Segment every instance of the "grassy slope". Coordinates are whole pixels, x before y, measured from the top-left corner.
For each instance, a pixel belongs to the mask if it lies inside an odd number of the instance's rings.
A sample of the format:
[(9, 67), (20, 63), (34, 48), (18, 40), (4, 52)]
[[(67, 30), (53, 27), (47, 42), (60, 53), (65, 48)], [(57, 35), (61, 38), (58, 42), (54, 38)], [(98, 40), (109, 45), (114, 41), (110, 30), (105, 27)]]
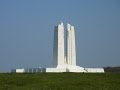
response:
[(120, 74), (116, 73), (107, 73), (101, 74), (95, 73), (97, 74), (83, 73), (50, 73), (32, 74), (19, 74), (12, 73), (8, 74), (0, 74), (0, 90), (120, 90)]

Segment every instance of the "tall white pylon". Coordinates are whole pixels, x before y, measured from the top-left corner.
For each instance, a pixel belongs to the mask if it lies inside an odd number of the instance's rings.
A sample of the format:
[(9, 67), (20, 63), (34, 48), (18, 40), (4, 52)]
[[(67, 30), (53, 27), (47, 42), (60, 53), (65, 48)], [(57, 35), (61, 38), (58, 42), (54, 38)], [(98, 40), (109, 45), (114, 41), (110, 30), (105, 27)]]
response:
[(66, 60), (68, 65), (72, 65), (76, 66), (76, 53), (75, 40), (75, 35), (74, 26), (72, 26), (69, 24), (67, 24), (67, 31), (66, 35), (67, 33), (66, 38), (67, 38), (66, 42), (67, 40), (66, 47), (66, 51), (67, 49), (66, 54)]
[(55, 25), (54, 32), (54, 41), (53, 54), (53, 65), (56, 66), (63, 66), (64, 64), (64, 55), (65, 57), (64, 52), (64, 26), (62, 22), (60, 23), (62, 24), (60, 24), (56, 26)]

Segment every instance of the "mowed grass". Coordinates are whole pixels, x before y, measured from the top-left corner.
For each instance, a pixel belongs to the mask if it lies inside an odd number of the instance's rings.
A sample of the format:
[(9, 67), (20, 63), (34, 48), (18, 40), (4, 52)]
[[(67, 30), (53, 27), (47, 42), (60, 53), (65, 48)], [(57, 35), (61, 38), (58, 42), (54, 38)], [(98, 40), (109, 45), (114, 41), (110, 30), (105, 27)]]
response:
[(8, 73), (2, 73), (4, 74), (0, 74), (0, 90), (120, 90), (120, 74), (118, 73), (85, 73), (40, 73), (34, 74), (36, 73), (31, 74), (23, 73), (25, 74)]

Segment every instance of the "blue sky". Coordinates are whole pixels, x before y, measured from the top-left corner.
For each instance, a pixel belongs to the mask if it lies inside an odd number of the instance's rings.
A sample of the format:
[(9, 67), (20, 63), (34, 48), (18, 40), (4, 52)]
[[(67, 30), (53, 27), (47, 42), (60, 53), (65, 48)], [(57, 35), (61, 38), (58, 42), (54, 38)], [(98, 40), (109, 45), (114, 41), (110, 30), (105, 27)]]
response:
[(53, 40), (54, 26), (58, 24), (62, 21), (64, 21), (63, 22), (65, 26), (67, 22), (75, 26), (76, 40), (77, 61), (77, 65), (85, 67), (93, 67), (116, 66), (120, 66), (120, 0), (0, 0), (0, 72), (6, 71), (10, 71), (10, 69), (17, 68), (26, 68), (39, 67), (39, 66), (43, 67), (47, 67), (52, 65), (53, 47)]

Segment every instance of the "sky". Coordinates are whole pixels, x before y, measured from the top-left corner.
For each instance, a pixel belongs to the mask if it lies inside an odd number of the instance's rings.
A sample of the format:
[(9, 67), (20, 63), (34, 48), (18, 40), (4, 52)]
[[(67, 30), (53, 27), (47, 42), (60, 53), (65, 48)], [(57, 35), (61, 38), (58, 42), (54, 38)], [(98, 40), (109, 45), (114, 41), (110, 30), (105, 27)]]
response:
[(69, 23), (75, 27), (76, 46), (77, 60), (77, 65), (84, 67), (97, 67), (116, 66), (120, 66), (120, 0), (0, 0), (0, 72), (8, 72), (12, 69), (19, 68), (27, 68), (44, 67), (48, 67), (52, 65), (53, 57), (53, 42), (54, 26), (58, 24), (62, 21), (64, 25), (66, 29), (66, 24)]

